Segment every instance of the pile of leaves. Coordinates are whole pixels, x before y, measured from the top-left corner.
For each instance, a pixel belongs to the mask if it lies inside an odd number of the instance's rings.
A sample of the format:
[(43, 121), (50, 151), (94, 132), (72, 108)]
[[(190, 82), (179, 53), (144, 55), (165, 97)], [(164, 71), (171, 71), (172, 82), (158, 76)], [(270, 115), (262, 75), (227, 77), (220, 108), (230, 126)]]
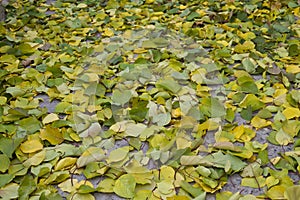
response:
[[(222, 1), (203, 0), (195, 1), (144, 0), (120, 1), (115, 0), (103, 1), (92, 0), (44, 1), (10, 0), (6, 6), (6, 20), (0, 24), (0, 197), (4, 199), (62, 199), (61, 193), (68, 199), (95, 199), (93, 193), (114, 193), (123, 198), (139, 200), (146, 199), (165, 199), (169, 200), (204, 199), (210, 194), (215, 194), (217, 200), (234, 199), (297, 199), (300, 187), (289, 175), (300, 171), (300, 141), (298, 137), (300, 130), (300, 68), (299, 61), (300, 11), (299, 2), (294, 0), (276, 1), (255, 0), (241, 1), (230, 0)], [(240, 192), (221, 190), (233, 173), (242, 177), (241, 186), (261, 189), (259, 195), (244, 195)], [(286, 145), (291, 149), (274, 156), (267, 151), (269, 143), (283, 149)], [(263, 144), (256, 140), (259, 129), (268, 129), (268, 136)], [(213, 143), (207, 143), (207, 134), (213, 135)], [(75, 178), (84, 176), (84, 180)]]

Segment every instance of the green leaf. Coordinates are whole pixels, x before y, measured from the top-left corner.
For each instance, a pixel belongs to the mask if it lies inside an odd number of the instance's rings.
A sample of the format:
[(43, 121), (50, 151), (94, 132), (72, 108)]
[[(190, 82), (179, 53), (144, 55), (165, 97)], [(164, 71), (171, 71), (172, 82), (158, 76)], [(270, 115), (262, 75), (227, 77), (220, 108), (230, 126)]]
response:
[(175, 81), (171, 79), (168, 79), (164, 80), (160, 80), (156, 82), (156, 87), (165, 89), (172, 92), (172, 93), (176, 94), (181, 88), (181, 86)]
[(247, 76), (243, 76), (238, 78), (238, 82), (241, 88), (241, 91), (244, 92), (255, 94), (257, 94), (259, 90), (258, 90), (257, 86), (253, 80), (253, 79)]
[(200, 110), (206, 115), (213, 118), (217, 117), (221, 117), (226, 115), (226, 111), (224, 105), (216, 98), (204, 98), (201, 102)]
[(140, 123), (136, 124), (130, 123), (126, 126), (125, 135), (133, 137), (137, 137), (148, 127), (145, 125)]
[(41, 124), (39, 120), (35, 117), (30, 117), (23, 119), (18, 122), (19, 126), (25, 130), (30, 134), (32, 134), (40, 130), (41, 126)]
[(80, 187), (78, 189), (78, 193), (82, 194), (86, 194), (91, 193), (97, 191), (95, 189), (88, 185), (80, 185)]
[(58, 103), (55, 107), (55, 112), (58, 113), (66, 113), (66, 112), (71, 110), (72, 106), (73, 105), (67, 102), (62, 102)]
[(121, 91), (119, 90), (115, 90), (112, 95), (112, 101), (118, 105), (122, 105), (122, 106), (127, 103), (128, 103), (132, 96), (132, 94), (130, 90), (125, 90)]
[(205, 192), (200, 188), (193, 187), (192, 185), (184, 181), (183, 180), (180, 184), (181, 187), (195, 198), (196, 197), (197, 197), (203, 194), (205, 195)]
[(160, 113), (160, 114), (153, 116), (153, 123), (157, 123), (158, 126), (163, 126), (169, 124), (171, 120), (171, 116), (170, 113)]
[(2, 197), (2, 199), (14, 199), (18, 198), (18, 193), (19, 185), (15, 183), (12, 183), (0, 189), (0, 197)]
[[(4, 186), (12, 181), (14, 177), (14, 175), (10, 174), (0, 174), (0, 188)], [(1, 197), (1, 193), (0, 191), (0, 195)]]
[(28, 175), (24, 177), (21, 182), (20, 185), (19, 190), (18, 188), (19, 199), (24, 200), (28, 199), (29, 195), (34, 191), (36, 190), (36, 185), (37, 187), (36, 180), (30, 175)]
[(23, 43), (19, 45), (18, 48), (21, 52), (21, 53), (27, 55), (25, 54), (29, 54), (34, 53), (35, 49), (31, 47), (28, 43)]
[(7, 171), (10, 165), (10, 161), (7, 155), (3, 154), (0, 154), (0, 164), (1, 162), (0, 168), (0, 172), (4, 173), (5, 171), (6, 173), (6, 169)]
[(231, 164), (230, 165), (230, 169), (231, 169), (234, 171), (239, 171), (245, 167), (247, 165), (242, 160), (237, 157), (228, 154), (224, 154), (220, 151), (216, 152), (218, 153), (213, 153), (213, 154), (206, 157), (205, 156), (205, 161), (213, 163), (213, 166), (218, 167), (224, 168), (225, 169), (227, 163)]
[(275, 138), (277, 142), (281, 145), (288, 145), (288, 144), (293, 142), (294, 141), (293, 136), (292, 138), (289, 134), (285, 133), (283, 129), (281, 129), (276, 133), (276, 137)]
[(250, 107), (252, 106), (248, 107), (247, 108), (242, 110), (240, 113), (242, 118), (248, 121), (250, 121), (252, 119), (253, 115), (252, 108)]
[(264, 104), (260, 99), (253, 94), (247, 94), (244, 99), (239, 103), (240, 107), (245, 108), (252, 106), (251, 107), (253, 112), (254, 111), (258, 110), (262, 108), (263, 108)]

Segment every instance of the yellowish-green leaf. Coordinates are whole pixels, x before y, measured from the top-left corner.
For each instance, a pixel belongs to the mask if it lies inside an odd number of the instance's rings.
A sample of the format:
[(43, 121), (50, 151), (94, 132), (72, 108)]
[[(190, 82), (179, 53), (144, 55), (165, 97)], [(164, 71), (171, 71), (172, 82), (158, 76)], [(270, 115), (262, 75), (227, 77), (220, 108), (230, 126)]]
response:
[(264, 177), (262, 176), (256, 176), (258, 177), (250, 178), (243, 178), (241, 184), (243, 186), (245, 186), (253, 188), (261, 188), (265, 186), (266, 185), (266, 181)]
[(59, 184), (58, 185), (58, 186), (62, 191), (71, 193), (76, 191), (76, 188), (73, 186), (75, 185), (79, 182), (78, 181), (77, 179), (68, 179), (63, 182)]
[(98, 187), (97, 185), (97, 190), (100, 192), (107, 193), (111, 193), (115, 190), (113, 190), (115, 184), (115, 180), (110, 178), (107, 178), (99, 182)]
[(74, 166), (77, 160), (77, 158), (67, 157), (65, 158), (64, 158), (58, 161), (58, 163), (56, 164), (54, 169), (57, 171), (65, 169), (69, 169), (70, 167)]
[(46, 151), (44, 150), (41, 151), (35, 154), (31, 157), (26, 160), (23, 164), (25, 167), (36, 166), (40, 164), (44, 161), (46, 155)]
[(238, 53), (244, 53), (248, 51), (253, 50), (255, 48), (255, 44), (251, 41), (246, 41), (242, 44), (239, 44), (235, 46), (234, 51)]
[(273, 123), (272, 122), (265, 119), (263, 119), (257, 116), (256, 116), (252, 118), (251, 123), (252, 126), (258, 129), (269, 126)]
[(6, 101), (7, 103), (7, 98), (3, 96), (0, 96), (0, 105), (3, 105), (1, 106), (5, 105)]
[(286, 189), (284, 186), (278, 185), (279, 186), (275, 186), (269, 189), (266, 194), (267, 194), (268, 197), (272, 199), (284, 199), (285, 197), (284, 198), (284, 193)]
[(135, 180), (133, 176), (129, 174), (125, 174), (116, 180), (113, 190), (115, 193), (121, 197), (128, 198), (133, 198), (135, 194), (136, 181)]
[(58, 115), (54, 113), (51, 113), (49, 114), (44, 118), (42, 122), (44, 123), (42, 124), (47, 124), (52, 122), (55, 121), (59, 120), (59, 119)]
[(299, 185), (295, 185), (295, 186), (288, 187), (284, 193), (284, 197), (288, 200), (295, 200), (299, 199), (300, 195), (300, 187)]
[(275, 138), (277, 142), (281, 145), (288, 145), (288, 144), (293, 142), (294, 141), (293, 137), (292, 137), (288, 134), (283, 131), (283, 129), (281, 129), (276, 133), (276, 137)]
[(1, 162), (0, 168), (0, 172), (4, 173), (4, 171), (5, 173), (7, 169), (8, 170), (10, 163), (10, 161), (8, 157), (4, 154), (0, 154), (0, 164)]
[(49, 125), (48, 125), (43, 129), (41, 131), (40, 138), (43, 140), (47, 140), (50, 144), (55, 145), (62, 143), (64, 140), (63, 136), (59, 129), (57, 128), (53, 128)]
[(11, 183), (0, 189), (0, 197), (2, 197), (2, 199), (15, 199), (19, 197), (18, 191), (19, 187), (19, 185), (15, 183)]
[(119, 148), (112, 151), (109, 156), (107, 160), (108, 163), (118, 162), (121, 161), (126, 158), (126, 157), (129, 152), (129, 146), (126, 146)]
[(270, 177), (267, 177), (266, 182), (267, 187), (270, 188), (273, 186), (277, 185), (278, 184), (280, 180), (272, 176), (268, 176)]
[(300, 117), (300, 112), (299, 108), (291, 107), (287, 107), (282, 113), (286, 118), (287, 119), (291, 119), (296, 117)]
[(95, 197), (91, 194), (85, 194), (75, 193), (72, 197), (72, 199), (81, 200), (95, 200)]
[(32, 139), (34, 140), (28, 140), (24, 142), (20, 145), (20, 148), (23, 153), (33, 153), (38, 151), (42, 149), (43, 147), (43, 145), (40, 140), (36, 139)]
[(83, 153), (78, 159), (76, 163), (78, 168), (82, 167), (86, 165), (91, 162), (98, 161), (99, 161), (105, 158), (105, 153), (102, 148), (96, 147), (90, 147), (83, 152)]

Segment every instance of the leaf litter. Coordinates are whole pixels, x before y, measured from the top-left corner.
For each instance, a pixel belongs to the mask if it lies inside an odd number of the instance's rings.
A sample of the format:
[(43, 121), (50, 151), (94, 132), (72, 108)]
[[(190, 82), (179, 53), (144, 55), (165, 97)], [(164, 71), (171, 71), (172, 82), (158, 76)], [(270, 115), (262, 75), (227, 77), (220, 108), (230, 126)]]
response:
[[(120, 197), (132, 199), (208, 199), (214, 194), (215, 199), (296, 199), (299, 192), (297, 180), (293, 174), (299, 177), (299, 148), (300, 114), (299, 26), (299, 2), (295, 1), (192, 1), (188, 2), (174, 1), (92, 1), (72, 1), (18, 1), (10, 2), (5, 6), (7, 17), (0, 25), (0, 117), (0, 153), (1, 166), (0, 197), (7, 199), (55, 199), (62, 199), (57, 190), (63, 191), (66, 199), (95, 199), (98, 193), (114, 193)], [(240, 191), (228, 187), (233, 177), (237, 178)], [(49, 109), (43, 104), (43, 100), (52, 105)], [(92, 180), (98, 177), (99, 183), (93, 185)], [(252, 188), (253, 194), (246, 193), (247, 188)], [(77, 180), (78, 176), (86, 180)], [(277, 153), (270, 153), (276, 149)]]

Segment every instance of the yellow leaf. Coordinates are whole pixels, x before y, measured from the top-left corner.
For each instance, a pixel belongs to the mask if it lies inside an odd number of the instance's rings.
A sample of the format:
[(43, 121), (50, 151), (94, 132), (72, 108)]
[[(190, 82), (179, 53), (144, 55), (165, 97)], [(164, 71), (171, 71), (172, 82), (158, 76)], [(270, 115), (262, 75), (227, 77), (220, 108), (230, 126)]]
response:
[(173, 196), (171, 197), (167, 197), (167, 200), (190, 200), (190, 198), (186, 196)]
[(136, 50), (135, 48), (133, 52), (137, 54), (139, 54), (147, 52), (147, 50), (143, 48), (137, 48)]
[(7, 98), (3, 96), (0, 96), (0, 105), (5, 105), (5, 104), (7, 100)]
[(240, 107), (245, 108), (246, 108), (251, 105), (251, 106), (254, 111), (260, 109), (264, 106), (264, 103), (257, 97), (253, 94), (247, 94), (244, 98), (240, 103)]
[(55, 172), (56, 171), (64, 169), (70, 168), (76, 163), (77, 159), (78, 158), (67, 157), (65, 158), (64, 158), (58, 161), (57, 165), (56, 163), (54, 170), (55, 168)]
[(68, 179), (66, 180), (58, 185), (58, 186), (62, 191), (66, 192), (71, 193), (76, 191), (76, 188), (73, 186), (75, 185), (79, 182), (78, 181), (77, 179), (70, 180), (72, 179)]
[(299, 108), (289, 107), (285, 109), (282, 113), (286, 118), (287, 119), (291, 119), (296, 117), (300, 117), (300, 112)]
[(181, 114), (181, 109), (179, 108), (175, 108), (177, 109), (173, 109), (172, 112), (172, 117), (176, 118), (180, 117), (182, 113)]
[(114, 33), (112, 29), (106, 28), (105, 27), (103, 35), (106, 36), (110, 37), (114, 35)]
[(254, 49), (255, 48), (255, 44), (251, 41), (246, 41), (242, 44), (240, 44), (236, 45), (234, 51), (238, 53), (243, 53)]
[(43, 145), (40, 140), (36, 139), (32, 140), (28, 140), (21, 144), (20, 147), (21, 151), (24, 153), (33, 153), (38, 151), (42, 149), (43, 149)]
[(251, 32), (243, 33), (239, 31), (237, 33), (238, 36), (245, 40), (251, 40), (257, 37), (256, 36), (253, 32)]
[(234, 128), (233, 131), (232, 131), (235, 136), (236, 139), (239, 139), (244, 133), (244, 126), (238, 126)]
[(252, 126), (253, 126), (257, 129), (259, 129), (265, 127), (266, 127), (272, 124), (272, 122), (270, 121), (268, 121), (257, 116), (256, 116), (252, 118), (251, 122)]
[(229, 153), (235, 156), (239, 156), (238, 157), (250, 159), (253, 155), (253, 152), (249, 150), (245, 149), (243, 149), (242, 152), (231, 152)]
[(212, 188), (203, 182), (198, 180), (199, 179), (194, 180), (196, 181), (196, 183), (200, 185), (203, 190), (207, 192), (214, 193), (222, 188), (226, 183), (227, 182), (222, 181), (218, 183), (218, 185), (214, 188)]
[(176, 137), (176, 143), (177, 149), (184, 149), (190, 147), (191, 147), (192, 142), (187, 140), (188, 139), (186, 139), (182, 137), (178, 137), (177, 139)]
[(286, 189), (284, 186), (278, 185), (279, 186), (275, 186), (268, 190), (267, 192), (267, 196), (272, 199), (285, 199), (284, 197), (284, 193)]
[[(256, 134), (255, 131), (249, 128), (247, 128), (243, 126), (243, 128), (238, 128), (240, 126), (236, 127), (237, 129), (234, 129), (233, 132), (236, 136), (237, 140), (241, 142), (249, 141), (253, 138), (254, 138)], [(243, 135), (240, 135), (241, 134)]]
[(226, 47), (230, 44), (228, 42), (224, 40), (219, 40), (221, 41), (217, 41), (217, 43), (222, 45)]
[(275, 165), (282, 159), (279, 157), (275, 157), (271, 159), (270, 158), (270, 162), (274, 165)]
[(100, 181), (97, 187), (97, 189), (99, 192), (106, 193), (111, 193), (113, 192), (113, 188), (115, 183), (115, 180), (110, 178), (105, 178), (104, 180)]
[(182, 3), (179, 7), (179, 9), (183, 10), (187, 8), (187, 5), (182, 5)]
[(254, 188), (261, 188), (265, 186), (266, 185), (266, 181), (264, 177), (263, 176), (259, 176), (254, 178), (249, 177), (243, 178), (241, 184), (242, 186), (246, 186)]
[(60, 132), (58, 128), (53, 128), (49, 125), (47, 125), (46, 128), (41, 130), (40, 138), (43, 140), (47, 140), (50, 144), (55, 145), (62, 143), (64, 140), (64, 139), (61, 132)]
[(91, 194), (85, 194), (75, 193), (72, 197), (72, 199), (77, 200), (95, 200), (95, 197)]
[(80, 188), (81, 185), (86, 185), (91, 187), (94, 188), (93, 184), (89, 181), (85, 180), (81, 180), (81, 181), (75, 184), (75, 188), (78, 188), (76, 189)]
[(162, 166), (160, 169), (160, 179), (163, 180), (174, 180), (175, 176), (175, 171), (172, 167), (166, 166)]
[(270, 176), (268, 178), (267, 176), (266, 183), (268, 188), (272, 188), (271, 187), (278, 184), (279, 183), (279, 179), (274, 178), (276, 177)]
[(295, 74), (300, 73), (300, 66), (298, 65), (287, 65), (286, 67), (286, 71), (287, 73), (291, 73)]
[(155, 0), (146, 0), (146, 3), (149, 4), (153, 3)]
[(206, 130), (210, 131), (218, 129), (220, 125), (218, 122), (212, 119), (208, 119), (208, 120), (198, 126), (198, 130)]
[(50, 123), (54, 121), (59, 120), (59, 119), (58, 115), (54, 113), (51, 113), (49, 114), (44, 118), (42, 122), (44, 123), (42, 124), (45, 124)]

